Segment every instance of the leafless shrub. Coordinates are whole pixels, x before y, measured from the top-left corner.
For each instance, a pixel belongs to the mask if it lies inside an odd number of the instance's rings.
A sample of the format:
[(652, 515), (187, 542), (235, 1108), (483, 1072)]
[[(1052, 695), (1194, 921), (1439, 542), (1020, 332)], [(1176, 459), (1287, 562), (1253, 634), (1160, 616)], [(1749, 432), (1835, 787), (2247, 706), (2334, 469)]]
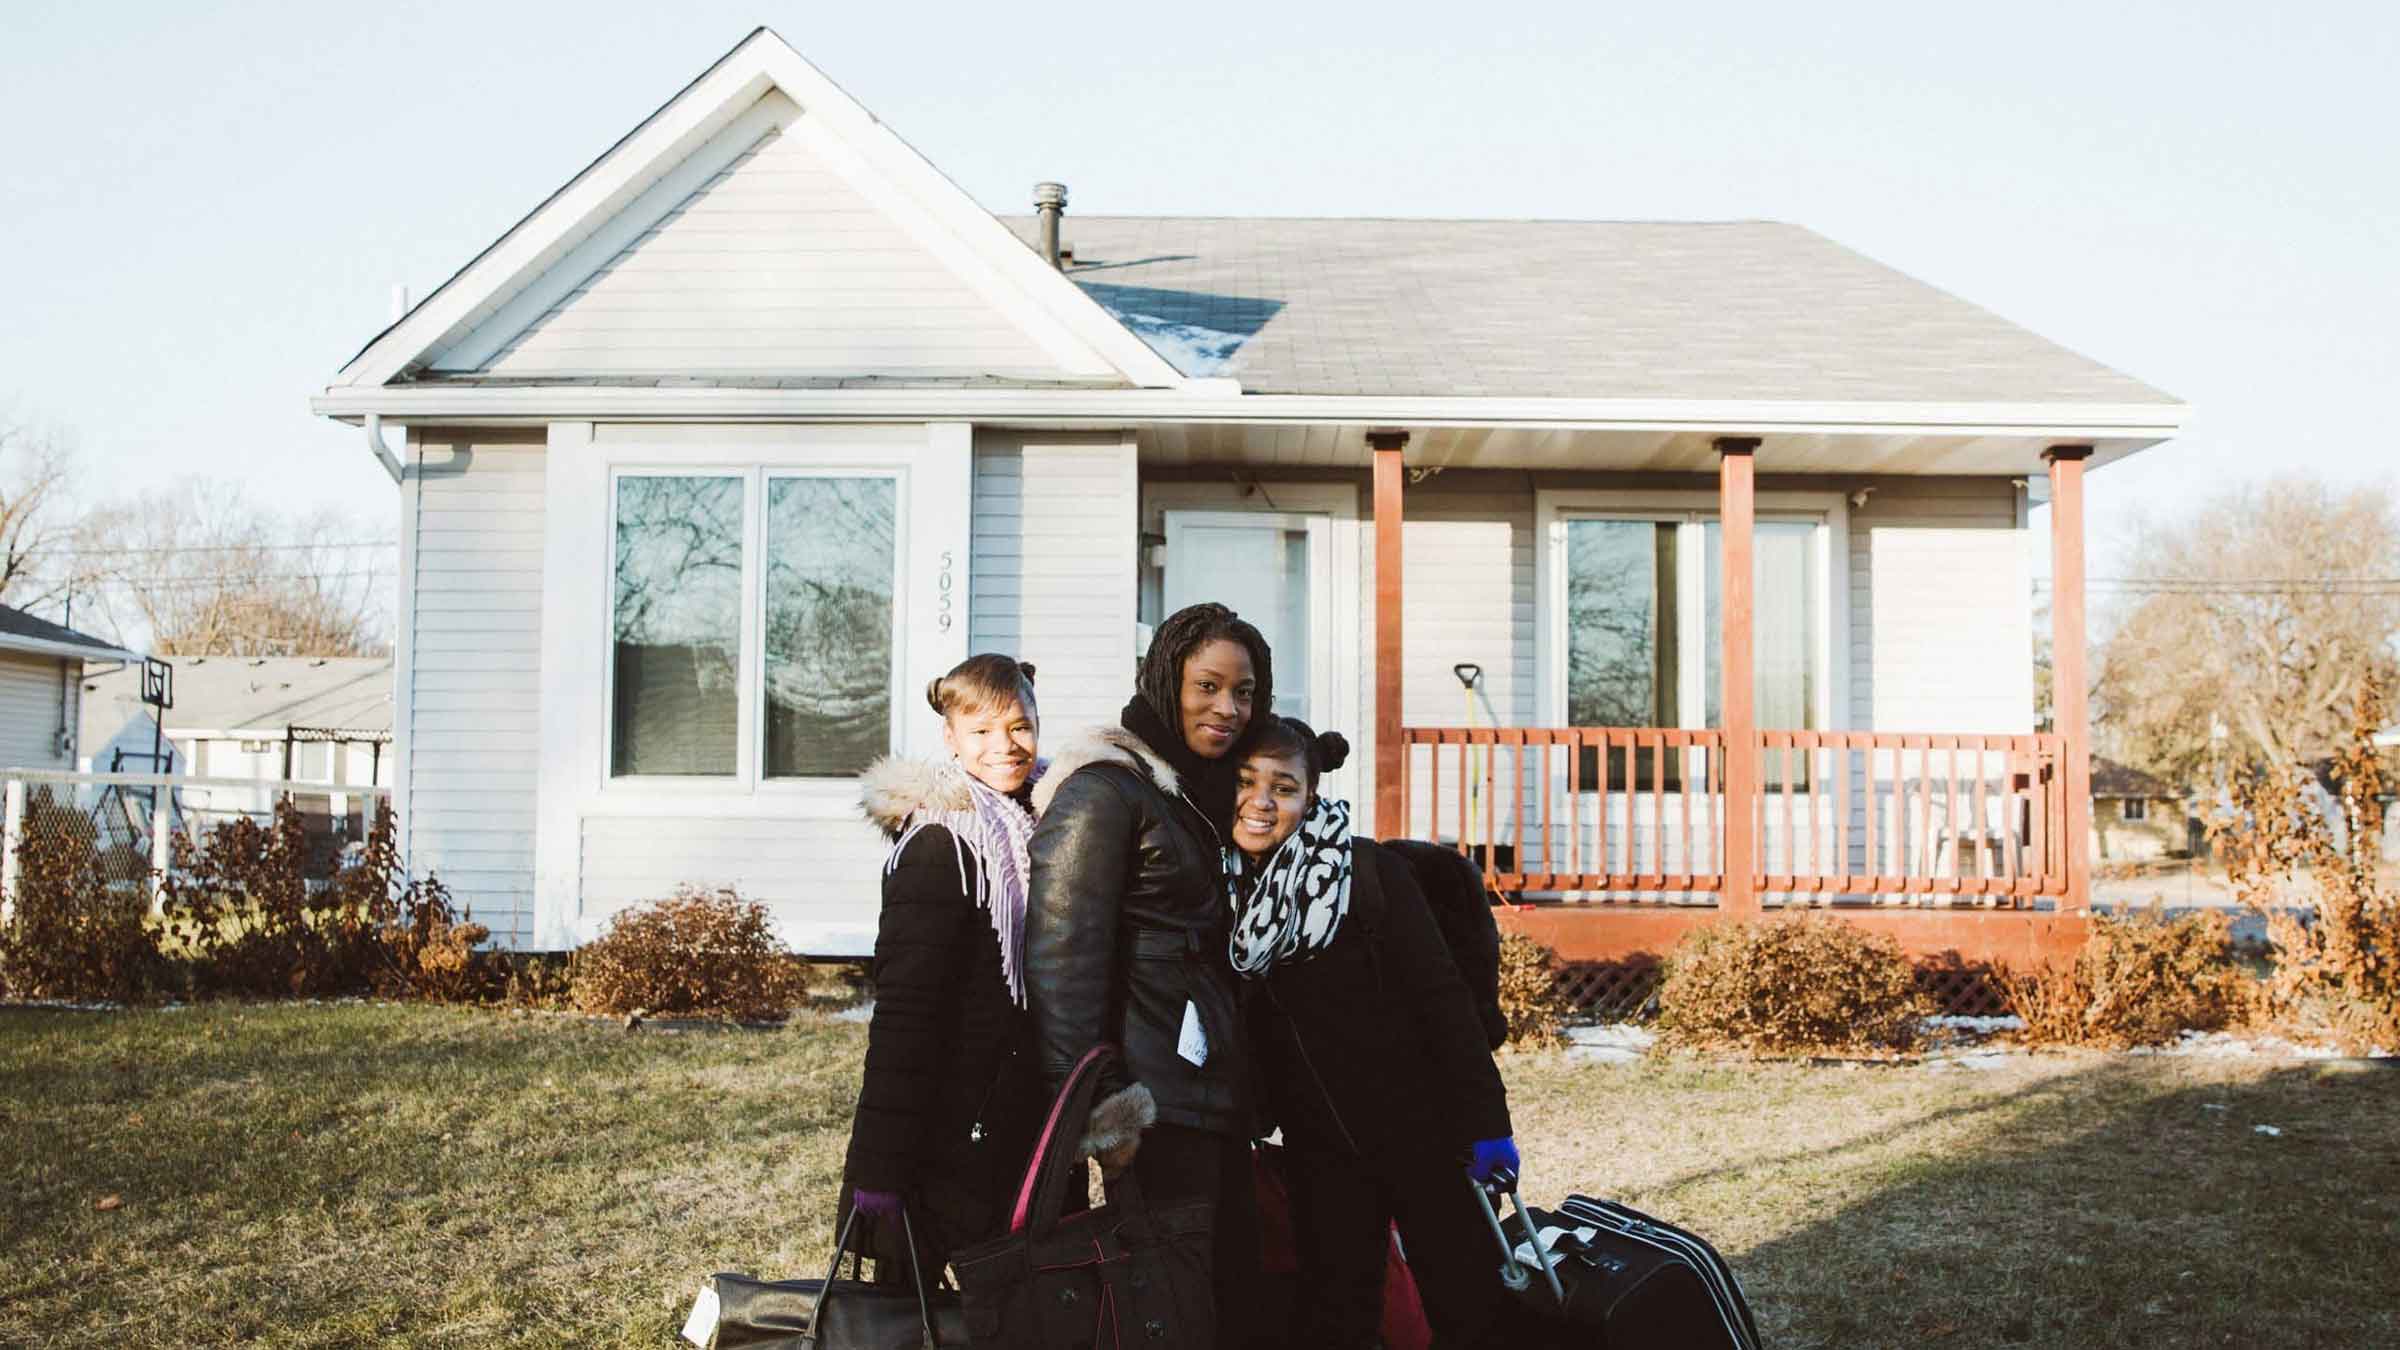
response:
[(1524, 934), (1511, 932), (1501, 936), (1497, 1000), (1507, 1026), (1507, 1045), (1528, 1049), (1554, 1048), (1564, 1044), (1561, 1026), (1571, 1009), (1558, 990), (1562, 965), (1553, 949)]
[(568, 974), (575, 1005), (586, 1012), (717, 1017), (741, 1021), (781, 1019), (807, 999), (806, 969), (773, 935), (764, 905), (743, 900), (732, 888), (706, 889), (686, 885), (672, 897), (618, 913), (600, 937), (574, 952)]
[[(2383, 680), (2371, 669), (2357, 680), (2346, 744), (2334, 758), (2330, 776), (2336, 790), (2338, 827), (2316, 808), (2309, 775), (2281, 765), (2238, 776), (2232, 786), (2231, 812), (2211, 823), (2210, 832), (2238, 896), (2266, 921), (2271, 967), (2261, 995), (2265, 1017), (2304, 1036), (2324, 1037), (2356, 1054), (2377, 1046), (2400, 1050), (2400, 901), (2377, 874), (2386, 777), (2374, 741), (2388, 714)], [(2314, 915), (2305, 919), (2280, 903), (2283, 882), (2304, 880), (2314, 899)]]
[(2255, 1004), (2255, 983), (2242, 968), (2234, 950), (2228, 918), (2220, 913), (2194, 913), (2170, 920), (2159, 905), (2126, 916), (2098, 916), (2076, 958), (2063, 968), (2001, 972), (1997, 976), (2011, 1012), (2026, 1022), (2024, 1038), (2034, 1044), (2122, 1047), (2168, 1044), (2183, 1030), (2216, 1030), (2245, 1019)]
[(1659, 1027), (1671, 1039), (1692, 1046), (1735, 1047), (1773, 1053), (1823, 1051), (1851, 1053), (1905, 1050), (1917, 1043), (1921, 1022), (1934, 1008), (1918, 987), (1912, 963), (1893, 940), (1832, 917), (1806, 916), (1708, 926), (1688, 934), (1668, 955), (1660, 994)]

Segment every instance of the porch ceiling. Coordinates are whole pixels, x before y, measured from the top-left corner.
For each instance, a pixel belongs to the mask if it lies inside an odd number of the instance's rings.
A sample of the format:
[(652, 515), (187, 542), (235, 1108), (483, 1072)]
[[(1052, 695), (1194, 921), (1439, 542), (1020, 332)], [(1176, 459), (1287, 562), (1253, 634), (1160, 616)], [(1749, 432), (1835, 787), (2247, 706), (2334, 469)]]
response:
[[(2042, 473), (2044, 449), (2066, 441), (2094, 444), (2093, 464), (2103, 464), (2159, 442), (2158, 438), (2093, 438), (2056, 434), (1960, 435), (1767, 433), (1755, 455), (1758, 472), (1777, 474), (1938, 475), (2017, 475)], [(1718, 465), (1714, 439), (1731, 431), (1436, 426), (1413, 429), (1405, 460), (1412, 467), (1686, 473), (1713, 473)], [(1315, 423), (1266, 426), (1204, 423), (1160, 423), (1140, 426), (1136, 438), (1143, 463), (1161, 466), (1240, 465), (1276, 469), (1368, 469), (1373, 459), (1365, 441), (1368, 424)]]

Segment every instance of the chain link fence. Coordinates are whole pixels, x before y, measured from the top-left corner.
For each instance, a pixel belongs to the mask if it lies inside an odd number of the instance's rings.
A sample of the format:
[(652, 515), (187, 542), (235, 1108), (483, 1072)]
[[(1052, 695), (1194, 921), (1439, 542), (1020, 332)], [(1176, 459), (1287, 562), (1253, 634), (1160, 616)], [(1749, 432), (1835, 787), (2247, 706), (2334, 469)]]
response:
[(271, 828), (279, 804), (288, 800), (300, 815), (303, 843), (302, 876), (311, 887), (322, 886), (358, 857), (377, 808), (390, 794), (385, 788), (304, 781), (209, 778), (147, 773), (98, 773), (15, 769), (0, 771), (5, 813), (0, 813), (0, 919), (17, 888), (22, 860), (29, 849), (88, 851), (100, 877), (111, 891), (146, 891), (154, 902), (176, 859), (175, 840), (182, 837), (196, 853), (215, 831), (242, 819)]

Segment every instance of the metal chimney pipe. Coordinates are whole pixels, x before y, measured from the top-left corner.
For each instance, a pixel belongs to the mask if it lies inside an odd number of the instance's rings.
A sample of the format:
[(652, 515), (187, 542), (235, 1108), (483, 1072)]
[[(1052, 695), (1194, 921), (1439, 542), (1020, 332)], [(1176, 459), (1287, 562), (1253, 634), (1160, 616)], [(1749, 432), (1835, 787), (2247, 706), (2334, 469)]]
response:
[(1043, 256), (1055, 268), (1061, 267), (1060, 224), (1069, 197), (1066, 185), (1055, 182), (1036, 183), (1034, 190), (1034, 203), (1040, 223), (1040, 245)]

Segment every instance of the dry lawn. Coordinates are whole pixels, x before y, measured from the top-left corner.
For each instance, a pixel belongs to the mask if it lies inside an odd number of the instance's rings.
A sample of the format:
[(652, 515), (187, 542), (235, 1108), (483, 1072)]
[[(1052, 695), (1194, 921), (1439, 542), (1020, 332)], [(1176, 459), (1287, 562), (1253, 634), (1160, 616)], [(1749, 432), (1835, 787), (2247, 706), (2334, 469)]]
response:
[[(697, 1279), (712, 1269), (814, 1274), (821, 1265), (864, 1029), (814, 1018), (784, 1031), (662, 1034), (570, 1019), (410, 1006), (226, 1006), (104, 1014), (0, 1009), (0, 1345), (668, 1345)], [(1741, 1271), (1772, 1346), (2352, 1346), (2400, 1343), (2390, 1289), (2400, 1209), (2400, 1072), (2257, 1062), (2095, 1057), (2042, 1058), (1999, 1070), (1853, 1069), (1688, 1060), (1605, 1068), (1543, 1055), (1506, 1061), (1533, 1195), (1606, 1192), (1711, 1235)]]

